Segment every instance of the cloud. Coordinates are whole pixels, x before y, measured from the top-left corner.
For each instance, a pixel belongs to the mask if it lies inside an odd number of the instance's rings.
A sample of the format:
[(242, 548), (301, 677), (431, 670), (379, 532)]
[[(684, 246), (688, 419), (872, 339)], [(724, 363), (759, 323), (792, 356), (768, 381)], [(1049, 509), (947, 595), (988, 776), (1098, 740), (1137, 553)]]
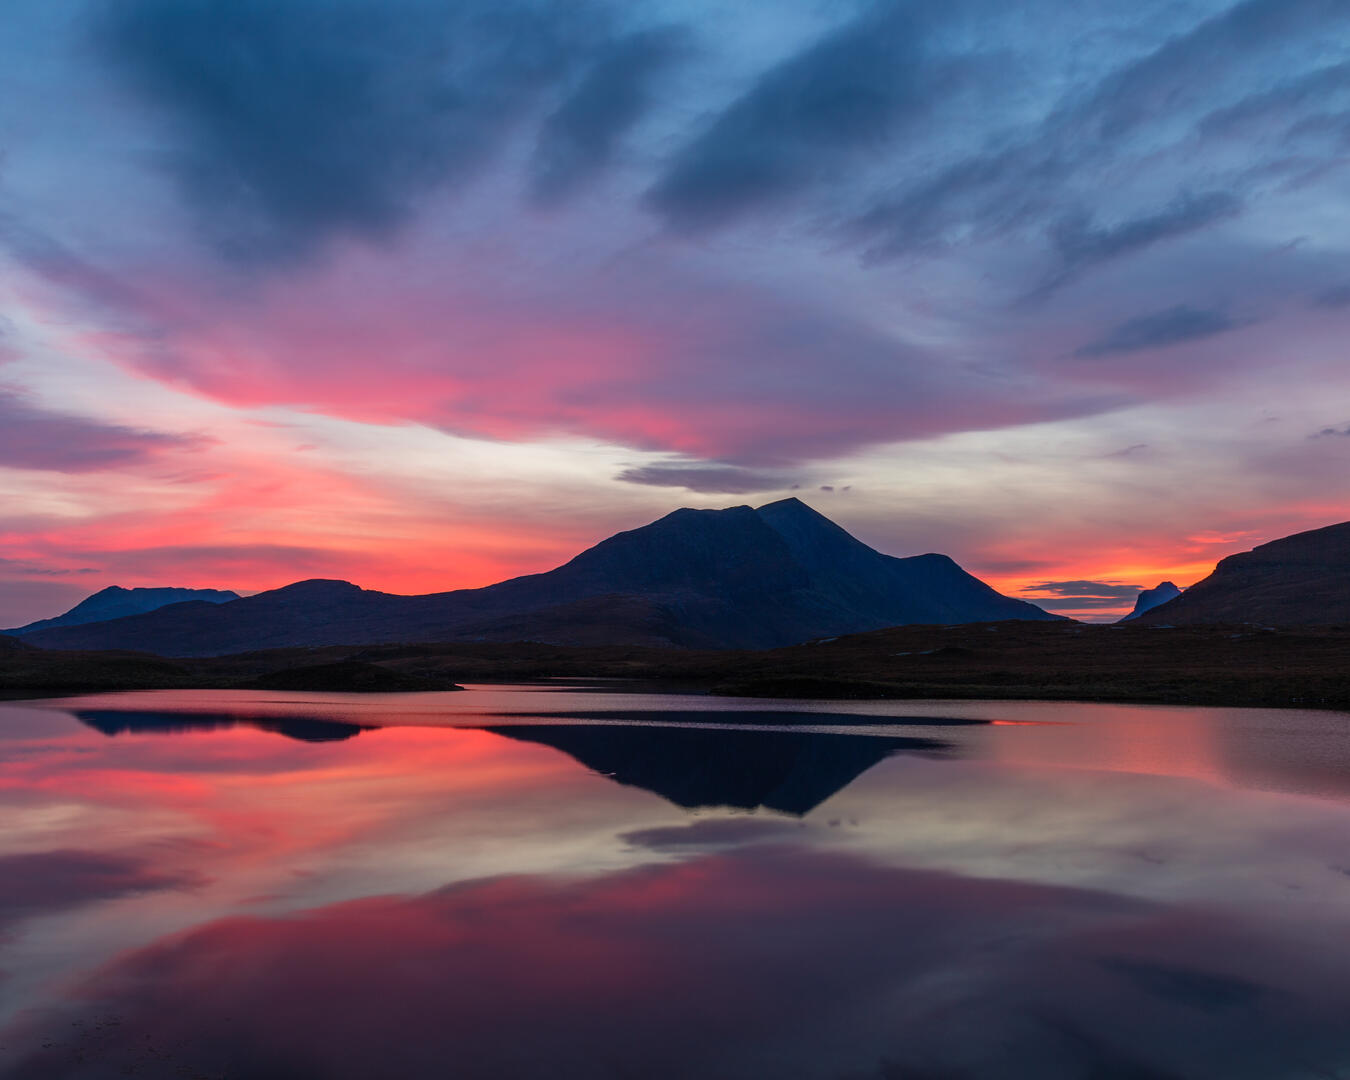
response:
[[(785, 250), (774, 282), (731, 256), (712, 265), (693, 254), (676, 267), (666, 244), (631, 245), (635, 221), (618, 205), (599, 222), (577, 201), (538, 232), (510, 195), (521, 188), (538, 202), (560, 204), (610, 164), (630, 136), (634, 171), (659, 161), (643, 201), (676, 230), (725, 224), (792, 194), (820, 193), (835, 221), (885, 178), (890, 215), (868, 234), (875, 244), (970, 243), (1019, 229), (1039, 262), (1021, 278), (1050, 291), (1074, 276), (1232, 219), (1249, 199), (1222, 174), (1182, 184), (1171, 161), (1139, 192), (1127, 167), (1149, 148), (1125, 138), (1169, 122), (1155, 105), (1159, 85), (1184, 105), (1181, 129), (1231, 95), (1230, 76), (1316, 21), (1306, 0), (1190, 24), (1179, 14), (1134, 34), (1116, 69), (1072, 80), (1033, 69), (1044, 4), (1016, 11), (984, 1), (871, 6), (850, 21), (737, 53), (750, 84), (728, 99), (723, 76), (674, 101), (657, 92), (702, 27), (636, 26), (572, 4), (400, 3), (128, 0), (108, 7), (104, 51), (175, 125), (170, 150), (183, 188), (243, 257), (285, 259), (314, 253), (334, 236), (390, 237), (440, 187), (454, 187), (491, 162), (503, 220), (470, 225), (446, 216), (400, 234), (398, 247), (331, 246), (323, 275), (268, 277), (251, 309), (210, 277), (190, 279), (148, 317), (141, 355), (118, 360), (236, 406), (291, 406), (361, 420), (422, 422), (452, 433), (512, 440), (575, 435), (705, 459), (697, 476), (655, 466), (623, 475), (626, 482), (709, 491), (769, 490), (777, 470), (870, 445), (1101, 413), (1158, 392), (1157, 384), (1103, 385), (1036, 367), (1037, 341), (1013, 341), (1006, 357), (989, 362), (988, 330), (1007, 314), (962, 301), (962, 315), (895, 312), (872, 300), (838, 304), (807, 277), (824, 269)], [(1019, 79), (1019, 97), (983, 95), (993, 65)], [(202, 175), (240, 185), (243, 201), (195, 185)], [(664, 145), (699, 111), (709, 117), (663, 158)], [(1123, 326), (1079, 354), (1121, 349)], [(780, 223), (803, 223), (815, 208), (781, 206)], [(1208, 49), (1223, 79), (1196, 72)], [(1153, 301), (1126, 294), (1116, 303), (1147, 311)], [(696, 57), (715, 69), (718, 54), (703, 47)], [(512, 154), (495, 153), (519, 126)], [(988, 108), (965, 108), (974, 92)]]
[(1238, 216), (1244, 204), (1231, 192), (1181, 193), (1160, 209), (1101, 224), (1080, 207), (1066, 214), (1062, 207), (1076, 198), (1058, 190), (1078, 173), (1089, 171), (1086, 162), (1075, 162), (1054, 149), (1034, 145), (962, 161), (898, 198), (877, 204), (852, 222), (850, 234), (867, 241), (873, 263), (936, 244), (944, 234), (961, 226), (986, 239), (1019, 228), (1041, 228), (1049, 238), (1056, 265), (1026, 298), (1043, 299), (1092, 268)]
[[(1350, 14), (1338, 0), (1243, 0), (1225, 7), (1105, 78), (1072, 113), (1082, 129), (1103, 141), (1118, 140), (1169, 115), (1207, 109), (1217, 93), (1249, 93), (1253, 77), (1267, 76), (1268, 69), (1257, 67), (1262, 61), (1279, 60), (1292, 41), (1317, 40), (1337, 26), (1350, 25)], [(1282, 77), (1286, 71), (1277, 67), (1273, 69)]]
[(1104, 598), (1131, 599), (1146, 586), (1083, 580), (1071, 581), (1048, 581), (1028, 586), (1022, 591), (1029, 593), (1041, 593), (1058, 596), (1082, 596)]
[(1173, 346), (1226, 333), (1247, 324), (1236, 320), (1222, 312), (1180, 305), (1163, 311), (1131, 319), (1119, 324), (1100, 338), (1077, 349), (1074, 355), (1080, 357), (1093, 357)]
[[(1214, 110), (1200, 122), (1200, 131), (1208, 136), (1241, 139), (1249, 138), (1255, 132), (1267, 138), (1272, 134), (1288, 137), (1333, 118), (1344, 124), (1350, 117), (1343, 111), (1350, 86), (1350, 63), (1337, 63), (1296, 74), (1270, 90), (1246, 96), (1234, 104)], [(1338, 104), (1343, 108), (1341, 112), (1327, 111), (1336, 109)]]
[(905, 121), (921, 113), (944, 94), (959, 69), (930, 58), (924, 49), (924, 26), (915, 13), (926, 11), (924, 4), (911, 9), (883, 5), (820, 39), (763, 74), (745, 93), (721, 110), (702, 132), (681, 148), (647, 193), (647, 203), (672, 226), (690, 231), (720, 225), (826, 177), (850, 154), (890, 140)]
[(0, 558), (0, 575), (16, 574), (26, 576), (52, 577), (101, 573), (99, 569), (88, 567), (61, 568), (37, 565), (26, 561), (4, 558)]
[[(1205, 140), (1216, 138), (1216, 102), (1251, 100), (1254, 88), (1283, 83), (1289, 72), (1325, 56), (1327, 35), (1350, 26), (1350, 9), (1334, 0), (1245, 0), (1159, 38), (1159, 44), (1133, 56), (1131, 42), (1102, 58), (1128, 57), (1093, 83), (1068, 82), (1069, 91), (1034, 124), (1016, 123), (1017, 112), (996, 109), (990, 131), (966, 154), (938, 155), (938, 167), (902, 173), (894, 187), (852, 218), (848, 231), (875, 262), (955, 243), (1047, 234), (1060, 263), (1031, 295), (1040, 299), (1097, 266), (1236, 217), (1254, 199), (1270, 194), (1269, 171), (1300, 167), (1305, 173), (1332, 165), (1339, 150), (1302, 158), (1276, 139), (1260, 143), (1248, 136), (1236, 161), (1216, 152), (1203, 158)], [(1318, 99), (1313, 87), (1288, 105), (1303, 121)], [(1175, 194), (1150, 211), (1140, 195), (1170, 188)]]
[(981, 568), (985, 573), (1014, 576), (1031, 574), (1038, 571), (1043, 573), (1057, 564), (1052, 560), (1044, 557), (1034, 558), (985, 558), (981, 560)]
[(1318, 307), (1337, 309), (1350, 306), (1350, 283), (1334, 287), (1323, 292), (1315, 297), (1313, 303)]
[(125, 354), (123, 361), (167, 382), (240, 406), (282, 404), (363, 421), (415, 421), (459, 435), (520, 440), (563, 434), (586, 436), (637, 449), (667, 452), (716, 467), (753, 468), (756, 475), (636, 473), (637, 482), (685, 480), (758, 484), (801, 460), (833, 458), (869, 444), (1095, 413), (1121, 404), (1120, 396), (1055, 387), (1036, 375), (975, 369), (840, 310), (736, 280), (678, 272), (641, 254), (597, 273), (573, 272), (533, 295), (517, 281), (497, 292), (490, 279), (510, 275), (516, 264), (484, 259), (467, 269), (379, 280), (357, 256), (349, 272), (288, 278), (246, 305), (202, 305), (145, 350)]
[(242, 542), (237, 544), (185, 543), (172, 545), (140, 544), (128, 549), (82, 549), (81, 556), (104, 564), (104, 574), (142, 580), (189, 575), (195, 580), (211, 580), (212, 587), (241, 578), (254, 581), (262, 577), (277, 585), (312, 577), (338, 577), (357, 572), (369, 573), (378, 568), (378, 559), (364, 551), (264, 542)]
[(600, 53), (556, 110), (543, 122), (536, 144), (531, 182), (534, 197), (543, 204), (557, 203), (572, 194), (577, 187), (609, 163), (618, 141), (649, 107), (652, 84), (681, 53), (687, 44), (687, 34), (678, 28), (662, 28), (630, 34), (611, 43)]
[(1076, 215), (1059, 221), (1049, 231), (1061, 265), (1050, 274), (1033, 295), (1043, 297), (1093, 266), (1129, 255), (1164, 241), (1179, 237), (1236, 215), (1242, 209), (1240, 200), (1227, 192), (1211, 192), (1198, 195), (1184, 195), (1162, 210), (1107, 226), (1096, 225), (1085, 215)]
[(229, 258), (290, 261), (309, 255), (335, 234), (381, 239), (405, 222), (418, 198), (436, 185), (462, 182), (484, 163), (527, 104), (562, 75), (581, 52), (592, 31), (579, 6), (499, 2), (438, 4), (416, 1), (384, 4), (366, 0), (230, 0), (122, 0), (110, 6), (99, 37), (103, 50), (136, 88), (175, 123), (178, 140), (171, 169), (215, 246)]
[(1310, 439), (1314, 439), (1330, 437), (1350, 437), (1350, 424), (1340, 428), (1332, 427), (1325, 427), (1309, 436)]
[[(0, 211), (0, 250), (49, 282), (75, 292), (87, 303), (119, 311), (136, 310), (144, 300), (133, 286), (115, 273), (106, 271), (75, 252), (57, 238), (10, 213)], [(0, 332), (6, 325), (0, 320)]]
[(1230, 532), (1204, 532), (1192, 534), (1185, 537), (1186, 542), (1206, 545), (1217, 544), (1231, 544), (1258, 535), (1253, 531), (1232, 531)]
[(1085, 610), (1119, 607), (1122, 602), (1133, 602), (1146, 587), (1141, 585), (1083, 580), (1047, 581), (1027, 586), (1021, 590), (1023, 595), (1033, 599), (1061, 599), (1072, 603), (1059, 605)]
[(72, 473), (90, 472), (139, 465), (169, 452), (200, 448), (206, 442), (201, 437), (144, 431), (84, 418), (46, 411), (30, 404), (18, 393), (0, 388), (0, 466), (22, 469), (47, 470)]
[(699, 493), (743, 494), (788, 489), (794, 481), (784, 474), (729, 466), (691, 464), (685, 465), (658, 465), (627, 468), (617, 475), (616, 479), (624, 482), (663, 487), (679, 487)]

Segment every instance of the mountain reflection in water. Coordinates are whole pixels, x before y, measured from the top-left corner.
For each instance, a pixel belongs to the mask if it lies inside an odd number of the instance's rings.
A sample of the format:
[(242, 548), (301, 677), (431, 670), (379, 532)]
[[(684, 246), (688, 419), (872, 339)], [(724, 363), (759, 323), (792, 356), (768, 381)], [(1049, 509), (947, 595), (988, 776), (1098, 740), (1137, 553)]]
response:
[(244, 717), (234, 714), (226, 714), (75, 709), (71, 713), (83, 723), (105, 735), (114, 736), (125, 733), (146, 734), (181, 734), (196, 731), (214, 731), (244, 725), (304, 742), (333, 742), (352, 738), (370, 727), (316, 717)]
[[(624, 785), (642, 788), (685, 808), (722, 807), (745, 809), (763, 808), (803, 816), (885, 758), (898, 752), (933, 752), (952, 749), (952, 745), (935, 739), (807, 732), (757, 731), (651, 726), (514, 725), (483, 728), (496, 735), (546, 745), (562, 751), (586, 767)], [(667, 720), (669, 713), (649, 714), (652, 719)]]

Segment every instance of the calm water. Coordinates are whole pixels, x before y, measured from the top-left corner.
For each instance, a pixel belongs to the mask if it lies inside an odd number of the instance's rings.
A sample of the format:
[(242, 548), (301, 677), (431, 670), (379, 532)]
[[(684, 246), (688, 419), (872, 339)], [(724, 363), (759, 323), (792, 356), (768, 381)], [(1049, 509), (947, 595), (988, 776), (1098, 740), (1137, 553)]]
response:
[(1116, 1080), (1350, 1078), (1350, 715), (1328, 713), (1024, 703), (764, 703), (584, 688), (474, 687), (467, 693), (370, 696), (162, 691), (0, 705), (0, 1078), (66, 1080), (125, 1076), (295, 1080), (466, 1078), (793, 1080)]

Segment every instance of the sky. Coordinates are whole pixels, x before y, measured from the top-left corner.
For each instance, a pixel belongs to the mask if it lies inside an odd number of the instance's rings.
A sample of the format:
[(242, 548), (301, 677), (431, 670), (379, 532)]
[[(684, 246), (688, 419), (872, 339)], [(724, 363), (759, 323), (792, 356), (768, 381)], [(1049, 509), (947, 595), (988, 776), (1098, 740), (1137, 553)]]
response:
[(1350, 518), (1350, 215), (1350, 7), (1341, 0), (737, 0), (7, 0), (0, 18), (0, 626), (54, 614), (106, 584), (262, 589), (316, 576), (397, 592), (443, 591), (551, 568), (604, 537), (684, 506), (757, 505), (793, 494), (890, 555), (943, 551), (1003, 591), (1088, 619), (1115, 617), (1143, 586), (1198, 581), (1220, 557), (1280, 536)]

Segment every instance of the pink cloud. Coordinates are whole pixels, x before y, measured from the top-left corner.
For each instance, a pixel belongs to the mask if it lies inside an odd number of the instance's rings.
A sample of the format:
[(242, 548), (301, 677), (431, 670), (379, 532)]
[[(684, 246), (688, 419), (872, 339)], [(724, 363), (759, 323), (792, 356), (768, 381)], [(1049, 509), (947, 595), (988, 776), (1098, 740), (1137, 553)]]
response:
[(1060, 393), (1038, 378), (1005, 378), (977, 372), (957, 358), (916, 345), (804, 300), (737, 283), (674, 274), (637, 259), (599, 275), (582, 267), (571, 280), (545, 288), (517, 280), (489, 259), (473, 270), (427, 266), (425, 275), (382, 276), (367, 255), (349, 254), (322, 271), (271, 280), (245, 296), (236, 291), (224, 299), (201, 283), (156, 286), (156, 333), (103, 335), (93, 343), (134, 370), (236, 406), (285, 405), (367, 422), (417, 421), (465, 435), (515, 441), (565, 433), (713, 459), (766, 463), (833, 457), (868, 444), (965, 430), (994, 428), (1097, 411), (1111, 403), (1100, 394)]

